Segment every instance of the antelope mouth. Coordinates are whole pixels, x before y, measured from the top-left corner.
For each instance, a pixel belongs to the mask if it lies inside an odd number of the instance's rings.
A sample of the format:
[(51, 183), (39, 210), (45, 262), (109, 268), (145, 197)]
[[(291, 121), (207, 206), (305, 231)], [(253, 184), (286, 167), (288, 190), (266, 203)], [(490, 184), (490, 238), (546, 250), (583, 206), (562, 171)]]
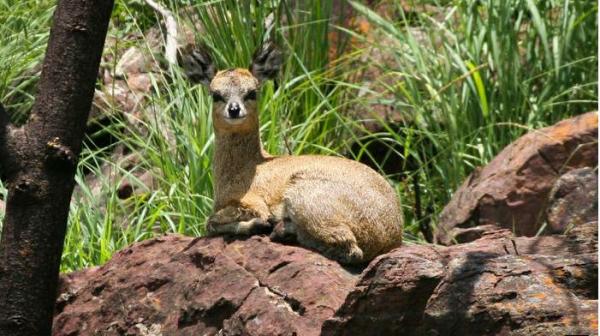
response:
[(224, 117), (224, 120), (228, 123), (233, 125), (237, 125), (241, 124), (245, 121), (246, 117), (246, 115), (239, 115), (241, 116), (232, 117), (228, 116)]

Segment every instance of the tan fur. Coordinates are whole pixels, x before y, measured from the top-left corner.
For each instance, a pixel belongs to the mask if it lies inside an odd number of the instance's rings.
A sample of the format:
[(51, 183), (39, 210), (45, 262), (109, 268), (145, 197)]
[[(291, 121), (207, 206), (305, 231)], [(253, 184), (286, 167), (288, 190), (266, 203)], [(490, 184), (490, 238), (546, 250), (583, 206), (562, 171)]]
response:
[[(272, 235), (272, 239), (282, 239), (286, 236), (294, 236), (300, 244), (318, 251), (343, 263), (363, 263), (401, 244), (402, 234), (402, 218), (399, 202), (393, 189), (382, 176), (363, 164), (345, 158), (312, 155), (275, 157), (265, 153), (260, 144), (258, 114), (255, 101), (243, 101), (244, 95), (251, 90), (258, 90), (258, 81), (246, 69), (237, 69), (218, 72), (210, 85), (210, 90), (224, 96), (225, 103), (215, 103), (212, 111), (216, 137), (216, 146), (213, 167), (215, 179), (215, 197), (214, 212), (207, 224), (207, 230), (212, 234), (226, 233), (243, 234), (252, 234), (256, 228), (267, 227), (272, 223), (277, 223)], [(224, 116), (227, 104), (232, 101), (243, 103), (247, 116), (234, 124)]]

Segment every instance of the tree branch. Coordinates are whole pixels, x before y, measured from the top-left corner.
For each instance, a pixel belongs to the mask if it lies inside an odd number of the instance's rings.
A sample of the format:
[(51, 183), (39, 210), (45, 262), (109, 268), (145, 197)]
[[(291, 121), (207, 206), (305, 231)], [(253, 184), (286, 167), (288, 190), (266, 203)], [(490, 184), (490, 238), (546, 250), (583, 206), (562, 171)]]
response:
[(147, 4), (162, 15), (165, 21), (165, 27), (167, 32), (165, 42), (165, 60), (172, 65), (177, 65), (177, 54), (178, 40), (177, 42), (178, 34), (177, 23), (172, 13), (164, 7), (158, 3), (152, 0), (144, 0)]

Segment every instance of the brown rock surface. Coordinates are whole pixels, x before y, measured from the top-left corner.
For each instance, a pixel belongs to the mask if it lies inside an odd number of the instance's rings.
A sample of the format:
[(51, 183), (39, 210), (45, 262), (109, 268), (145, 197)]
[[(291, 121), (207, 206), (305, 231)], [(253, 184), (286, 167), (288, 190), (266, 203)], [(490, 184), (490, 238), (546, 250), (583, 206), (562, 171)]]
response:
[(271, 243), (268, 238), (257, 236), (244, 240), (229, 241), (223, 238), (193, 238), (171, 235), (136, 244), (119, 252), (107, 264), (63, 277), (54, 323), (53, 335), (217, 335), (318, 335), (323, 321), (332, 316), (354, 285), (356, 277), (332, 261), (305, 249)]
[(563, 174), (573, 169), (585, 167), (596, 167), (598, 159), (597, 147), (598, 131), (598, 112), (591, 112), (558, 123), (553, 126), (530, 132), (508, 146), (486, 166), (472, 173), (454, 195), (450, 202), (442, 211), (437, 229), (436, 238), (439, 243), (446, 244), (471, 241), (480, 237), (483, 231), (481, 225), (511, 229), (518, 235), (532, 236), (536, 234), (545, 220), (545, 212), (549, 194), (557, 179)]
[(406, 246), (395, 250), (374, 260), (363, 273), (358, 283), (334, 317), (325, 322), (322, 335), (547, 335), (597, 335), (597, 223), (588, 223), (575, 228), (566, 236), (546, 236), (535, 238), (511, 238), (510, 231), (502, 230), (491, 233), (471, 243), (447, 247), (433, 246)]
[(573, 228), (565, 235), (514, 238), (508, 229), (484, 233), (482, 238), (470, 243), (450, 246), (408, 245), (376, 258), (359, 277), (320, 255), (302, 248), (277, 244), (262, 235), (238, 241), (225, 238), (193, 238), (171, 235), (139, 243), (121, 251), (106, 265), (63, 276), (54, 323), (54, 335), (373, 335), (542, 335), (595, 334), (597, 327), (597, 305), (598, 289), (597, 222), (585, 222)]
[(147, 56), (140, 49), (136, 47), (131, 47), (125, 51), (117, 63), (115, 69), (115, 75), (120, 78), (121, 78), (127, 75), (141, 73), (148, 71), (150, 61), (149, 61)]
[(597, 326), (597, 222), (588, 222), (574, 228), (566, 235), (513, 238), (508, 229), (489, 232), (474, 242), (455, 246), (413, 245), (399, 248), (377, 258), (364, 270), (359, 279), (335, 263), (313, 252), (301, 248), (271, 243), (267, 237), (257, 236), (244, 240), (230, 240), (226, 238), (193, 238), (171, 235), (143, 242), (121, 251), (106, 265), (64, 276), (57, 304), (53, 335), (373, 335), (544, 335), (595, 334)]
[(547, 222), (549, 231), (553, 233), (560, 233), (574, 226), (584, 223), (598, 220), (598, 181), (597, 170), (589, 167), (574, 170), (562, 175), (556, 182), (550, 194), (550, 198), (547, 213)]

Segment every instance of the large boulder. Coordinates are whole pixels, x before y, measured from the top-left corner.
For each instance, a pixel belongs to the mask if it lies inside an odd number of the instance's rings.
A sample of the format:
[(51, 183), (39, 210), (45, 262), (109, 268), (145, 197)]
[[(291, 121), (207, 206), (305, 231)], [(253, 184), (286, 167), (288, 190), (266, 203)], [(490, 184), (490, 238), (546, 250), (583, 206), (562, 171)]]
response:
[(546, 215), (548, 228), (551, 233), (560, 233), (574, 226), (589, 222), (598, 220), (598, 174), (595, 168), (588, 167), (584, 168), (576, 169), (562, 175), (556, 182), (551, 191)]
[(301, 248), (273, 243), (266, 237), (257, 236), (244, 240), (229, 240), (222, 238), (196, 238), (171, 235), (133, 245), (119, 252), (106, 265), (74, 273), (63, 277), (56, 309), (53, 336), (94, 335), (309, 335), (318, 335), (323, 322), (334, 314), (354, 285), (356, 276), (340, 266), (316, 253)]
[(139, 243), (120, 252), (106, 265), (63, 276), (54, 323), (53, 335), (139, 335), (143, 336), (176, 335), (530, 335), (596, 334), (597, 324), (598, 271), (597, 240), (597, 222), (588, 222), (575, 227), (565, 235), (514, 238), (508, 229), (489, 232), (474, 242), (449, 247), (430, 245), (406, 245), (376, 258), (359, 276), (314, 252), (297, 247), (271, 243), (267, 237), (258, 236), (242, 240), (223, 238), (193, 238), (171, 235)]
[(592, 222), (576, 227), (567, 235), (513, 238), (508, 229), (492, 232), (471, 243), (450, 246), (418, 245), (402, 247), (375, 259), (363, 273), (358, 283), (334, 317), (325, 322), (322, 335), (458, 335), (462, 336), (497, 335), (586, 335), (597, 334), (597, 232), (597, 222)]
[(456, 192), (451, 200), (441, 213), (436, 235), (436, 242), (446, 245), (457, 242), (467, 242), (481, 237), (482, 233), (490, 229), (503, 228), (510, 229), (517, 235), (533, 236), (537, 234), (546, 220), (546, 209), (550, 192), (561, 175), (578, 168), (597, 166), (598, 112), (592, 112), (562, 121), (553, 126), (530, 132), (508, 146), (486, 166), (473, 172)]

